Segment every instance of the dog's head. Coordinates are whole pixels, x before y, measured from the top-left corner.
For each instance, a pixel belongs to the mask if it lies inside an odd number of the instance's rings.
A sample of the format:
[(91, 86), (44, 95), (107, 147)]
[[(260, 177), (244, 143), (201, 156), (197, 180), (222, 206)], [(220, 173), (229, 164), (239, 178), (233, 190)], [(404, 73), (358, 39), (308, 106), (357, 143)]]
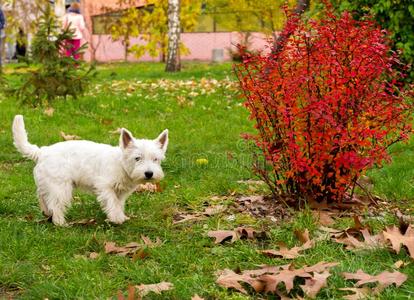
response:
[(137, 182), (154, 181), (160, 181), (164, 176), (161, 166), (161, 161), (165, 159), (165, 155), (168, 144), (168, 129), (164, 130), (155, 140), (139, 139), (135, 139), (129, 131), (125, 128), (121, 129), (120, 142), (120, 146), (122, 153), (122, 162), (124, 169), (130, 178)]

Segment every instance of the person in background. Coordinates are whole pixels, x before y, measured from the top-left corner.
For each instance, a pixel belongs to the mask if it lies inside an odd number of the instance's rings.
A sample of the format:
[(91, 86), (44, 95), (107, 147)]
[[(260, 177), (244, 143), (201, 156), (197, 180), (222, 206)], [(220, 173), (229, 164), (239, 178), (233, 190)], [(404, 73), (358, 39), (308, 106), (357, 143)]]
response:
[(26, 47), (27, 43), (27, 38), (22, 28), (19, 28), (19, 31), (17, 36), (16, 47), (15, 56), (14, 58), (18, 60), (18, 61), (25, 57), (26, 57), (26, 53), (27, 51)]
[(0, 6), (0, 69), (2, 66), (3, 48), (3, 40), (5, 36), (5, 32), (4, 29), (6, 24), (6, 20), (2, 9)]
[(83, 34), (86, 28), (84, 19), (80, 12), (80, 4), (77, 2), (73, 2), (70, 6), (67, 13), (63, 17), (63, 28), (67, 28), (71, 29), (74, 33), (73, 38), (67, 41), (66, 54), (69, 58), (71, 55), (74, 59), (78, 60), (80, 56), (77, 52), (81, 45), (81, 41), (83, 37)]

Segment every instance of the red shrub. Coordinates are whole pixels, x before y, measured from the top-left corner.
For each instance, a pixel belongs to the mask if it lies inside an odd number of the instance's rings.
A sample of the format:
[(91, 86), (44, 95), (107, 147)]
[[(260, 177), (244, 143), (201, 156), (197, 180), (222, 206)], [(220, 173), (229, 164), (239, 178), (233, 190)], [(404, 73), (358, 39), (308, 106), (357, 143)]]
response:
[(245, 105), (248, 109), (258, 131), (256, 135), (246, 137), (254, 140), (266, 161), (264, 166), (255, 165), (255, 170), (270, 186), (275, 196), (282, 193), (320, 200), (342, 201), (349, 190), (353, 191), (358, 177), (367, 169), (388, 159), (387, 148), (394, 143), (406, 139), (411, 131), (411, 119), (412, 105), (397, 83), (400, 75), (392, 68), (398, 61), (388, 45), (386, 33), (370, 20), (357, 21), (347, 12), (339, 17), (328, 11), (322, 20), (311, 20), (307, 24), (295, 21), (293, 31), (282, 50), (275, 54), (245, 55), (243, 62), (235, 68), (246, 99)]

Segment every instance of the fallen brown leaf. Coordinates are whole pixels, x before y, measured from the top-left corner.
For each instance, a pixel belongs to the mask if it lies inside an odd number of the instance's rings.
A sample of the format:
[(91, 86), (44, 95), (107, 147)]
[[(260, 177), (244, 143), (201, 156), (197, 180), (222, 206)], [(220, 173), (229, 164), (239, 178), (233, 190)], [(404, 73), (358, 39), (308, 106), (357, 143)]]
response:
[(361, 235), (362, 233), (363, 241), (361, 241), (356, 238), (347, 232), (343, 232), (345, 233), (340, 237), (334, 239), (337, 243), (341, 243), (347, 245), (346, 249), (350, 250), (359, 249), (365, 249), (383, 247), (385, 246), (384, 241), (384, 237), (382, 233), (375, 235), (371, 235), (367, 228), (366, 230), (366, 228), (360, 230)]
[(247, 294), (247, 292), (240, 283), (241, 282), (252, 284), (252, 283), (257, 280), (253, 278), (249, 275), (245, 274), (238, 274), (233, 271), (229, 269), (224, 269), (224, 270), (217, 272), (218, 278), (216, 281), (216, 283), (223, 287), (228, 288), (233, 288), (245, 294)]
[(307, 297), (314, 299), (316, 296), (322, 288), (327, 286), (327, 278), (332, 275), (326, 269), (324, 272), (320, 273), (314, 272), (314, 273), (312, 278), (306, 278), (305, 280), (305, 284), (300, 286), (304, 292)]
[(106, 242), (104, 245), (105, 253), (108, 254), (115, 254), (121, 256), (132, 256), (142, 247), (137, 243), (133, 242), (129, 243), (122, 247), (120, 247), (116, 246), (115, 242)]
[(173, 222), (174, 225), (179, 224), (190, 221), (197, 221), (205, 219), (205, 216), (204, 216), (197, 213), (195, 214), (178, 214), (174, 216), (174, 220), (175, 219)]
[(378, 286), (374, 292), (379, 292), (390, 285), (394, 284), (398, 287), (402, 285), (406, 281), (408, 277), (404, 274), (397, 271), (391, 272), (385, 271), (377, 275), (373, 276), (366, 273), (360, 269), (355, 273), (342, 273), (344, 278), (350, 280), (357, 280), (356, 286), (358, 287), (367, 283), (371, 283), (378, 282)]
[(397, 226), (387, 227), (383, 232), (383, 233), (385, 240), (389, 240), (392, 246), (393, 250), (399, 253), (402, 245), (406, 247), (408, 251), (411, 258), (414, 258), (414, 229), (412, 225), (409, 225), (404, 234), (401, 233), (399, 228), (395, 227)]
[(279, 243), (279, 250), (261, 250), (257, 251), (269, 257), (281, 257), (285, 259), (292, 259), (297, 258), (300, 254), (299, 252), (312, 248), (315, 244), (311, 241), (307, 242), (301, 246), (298, 246), (288, 249), (284, 243)]
[(262, 237), (264, 236), (264, 232), (259, 232), (252, 228), (248, 227), (237, 227), (235, 231), (239, 234), (240, 238), (254, 239), (255, 238), (259, 236)]
[(325, 226), (330, 226), (334, 224), (335, 224), (335, 220), (331, 217), (333, 214), (332, 212), (320, 211), (316, 210), (312, 210), (312, 214), (317, 221), (322, 225)]
[(76, 135), (72, 135), (66, 134), (62, 131), (60, 131), (60, 135), (65, 141), (72, 140), (78, 140), (82, 139), (80, 137)]
[(153, 292), (157, 294), (161, 294), (161, 292), (169, 290), (173, 288), (173, 284), (169, 282), (159, 282), (161, 283), (153, 284), (146, 284), (136, 285), (135, 287), (137, 290), (140, 296), (143, 297), (148, 294), (148, 293)]
[(232, 243), (240, 239), (252, 239), (261, 237), (265, 237), (265, 233), (263, 232), (259, 232), (252, 228), (248, 227), (239, 227), (233, 230), (226, 230), (210, 231), (208, 232), (208, 236), (216, 239), (215, 242), (217, 244), (222, 243), (226, 241), (230, 241)]
[(215, 205), (217, 206), (207, 207), (202, 214), (207, 216), (211, 216), (216, 214), (224, 212), (226, 209), (227, 208), (223, 205)]
[(258, 252), (270, 257), (281, 257), (287, 259), (292, 259), (297, 258), (300, 254), (299, 252), (312, 248), (314, 245), (314, 241), (310, 240), (308, 228), (304, 231), (297, 230), (294, 232), (296, 236), (303, 244), (302, 246), (296, 246), (289, 249), (286, 245), (282, 242), (279, 243), (279, 250), (258, 250)]
[(320, 289), (326, 286), (326, 278), (330, 276), (328, 269), (338, 264), (321, 262), (312, 266), (306, 266), (299, 269), (295, 269), (292, 264), (280, 266), (263, 266), (262, 268), (255, 270), (247, 270), (237, 273), (231, 270), (227, 269), (217, 272), (218, 278), (216, 282), (223, 287), (235, 289), (245, 294), (249, 293), (242, 284), (248, 284), (258, 293), (264, 292), (265, 293), (275, 293), (284, 299), (289, 299), (278, 289), (278, 285), (282, 283), (284, 284), (287, 292), (290, 292), (294, 287), (296, 277), (300, 277), (305, 279), (305, 284), (299, 287), (304, 287), (303, 290), (308, 297), (312, 297), (318, 293)]
[(235, 242), (236, 241), (240, 238), (237, 232), (233, 230), (219, 230), (217, 231), (209, 231), (208, 234), (209, 237), (215, 238), (215, 244), (223, 243), (224, 242), (230, 240), (231, 242)]
[(255, 277), (265, 274), (274, 274), (279, 272), (280, 270), (288, 268), (292, 265), (290, 264), (285, 264), (287, 265), (275, 266), (266, 266), (268, 265), (261, 266), (261, 268), (260, 269), (250, 270), (246, 270), (241, 273), (243, 274)]
[(371, 295), (371, 289), (370, 289), (367, 287), (364, 287), (360, 288), (339, 288), (339, 290), (345, 291), (349, 291), (354, 293), (354, 294), (343, 296), (343, 299), (350, 300), (360, 300), (365, 299)]
[(305, 231), (299, 230), (295, 230), (294, 233), (295, 235), (299, 240), (302, 244), (304, 244), (309, 241), (310, 241), (309, 233), (308, 229), (303, 230)]
[(334, 267), (338, 265), (338, 263), (334, 262), (325, 262), (321, 261), (323, 262), (318, 262), (317, 264), (310, 266), (304, 266), (303, 269), (307, 272), (316, 272), (321, 273), (330, 268)]
[(282, 269), (279, 273), (275, 274), (266, 274), (258, 278), (262, 281), (265, 282), (266, 286), (265, 288), (265, 292), (270, 292), (272, 293), (276, 291), (279, 283), (284, 283), (287, 292), (289, 292), (293, 289), (294, 285), (294, 279), (297, 277), (307, 278), (311, 278), (313, 276), (302, 269)]

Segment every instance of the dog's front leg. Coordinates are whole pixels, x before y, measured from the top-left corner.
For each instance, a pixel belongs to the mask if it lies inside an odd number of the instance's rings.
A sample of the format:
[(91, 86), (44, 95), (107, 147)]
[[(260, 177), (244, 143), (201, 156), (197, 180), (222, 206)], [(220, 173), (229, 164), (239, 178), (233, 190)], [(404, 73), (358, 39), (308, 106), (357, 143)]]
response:
[(101, 204), (110, 222), (118, 224), (122, 224), (124, 222), (129, 219), (124, 213), (124, 207), (125, 199), (119, 199), (114, 191), (110, 189), (99, 191), (98, 196), (98, 200)]

